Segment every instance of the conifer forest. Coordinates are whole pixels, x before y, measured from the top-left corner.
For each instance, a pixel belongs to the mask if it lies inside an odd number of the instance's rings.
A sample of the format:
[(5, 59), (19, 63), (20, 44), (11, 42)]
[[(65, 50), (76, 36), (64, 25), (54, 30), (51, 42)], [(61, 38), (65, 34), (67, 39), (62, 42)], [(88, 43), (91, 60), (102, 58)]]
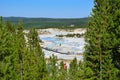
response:
[[(94, 6), (92, 10), (91, 16), (89, 18), (88, 23), (86, 23), (86, 33), (81, 35), (78, 34), (78, 38), (82, 36), (84, 36), (85, 40), (86, 43), (84, 48), (85, 48), (83, 55), (83, 60), (78, 61), (75, 57), (70, 63), (68, 68), (64, 62), (64, 60), (60, 61), (58, 67), (58, 58), (54, 55), (50, 56), (49, 60), (45, 58), (45, 54), (43, 50), (41, 45), (42, 41), (40, 40), (39, 35), (36, 28), (29, 28), (29, 32), (25, 33), (24, 23), (21, 19), (18, 23), (15, 24), (10, 21), (4, 21), (2, 17), (0, 17), (0, 80), (120, 80), (120, 0), (94, 0)], [(69, 34), (68, 36), (72, 37), (77, 36), (77, 34)], [(61, 36), (63, 37), (68, 35), (55, 35), (57, 36)]]

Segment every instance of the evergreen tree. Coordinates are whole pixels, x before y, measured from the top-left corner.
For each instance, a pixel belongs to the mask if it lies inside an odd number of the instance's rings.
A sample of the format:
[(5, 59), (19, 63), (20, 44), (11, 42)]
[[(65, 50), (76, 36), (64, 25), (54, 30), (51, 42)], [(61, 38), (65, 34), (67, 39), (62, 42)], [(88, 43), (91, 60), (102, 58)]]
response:
[[(31, 29), (28, 35), (28, 50), (30, 50), (29, 54), (30, 52), (30, 55), (33, 55), (30, 57), (34, 58), (32, 60), (32, 64), (30, 64), (28, 65), (32, 67), (30, 67), (31, 70), (29, 71), (33, 74), (29, 75), (35, 77), (31, 79), (37, 79), (44, 80), (47, 76), (46, 77), (47, 73), (46, 62), (44, 57), (44, 53), (42, 52), (42, 48), (40, 47), (38, 34), (36, 30), (35, 29)], [(32, 70), (33, 69), (35, 70)]]
[(39, 41), (39, 39), (37, 31), (36, 31), (34, 27), (33, 29), (31, 29), (28, 35), (28, 42), (31, 50), (34, 50), (37, 45), (38, 45)]
[(6, 27), (9, 32), (14, 33), (15, 32), (15, 28), (13, 24), (11, 22), (7, 21), (6, 22)]
[(56, 64), (57, 64), (57, 57), (53, 55), (50, 57), (50, 59), (49, 63), (48, 63), (50, 67), (49, 70), (49, 80), (54, 80), (58, 79), (58, 68)]
[(26, 49), (26, 46), (25, 35), (23, 31), (24, 31), (23, 24), (23, 22), (21, 21), (19, 21), (18, 26), (16, 32), (17, 32), (16, 39), (17, 43), (16, 41), (17, 45), (17, 49), (18, 51), (17, 55), (18, 53), (19, 65), (19, 69), (20, 79), (23, 80), (23, 57), (27, 55), (25, 55), (26, 51), (25, 53)]
[[(86, 69), (88, 68), (91, 73), (91, 76), (85, 75), (86, 79), (90, 79), (103, 80), (109, 79), (107, 80), (117, 80), (117, 76), (116, 76), (118, 71), (116, 67), (115, 67), (113, 62), (113, 58), (112, 53), (113, 55), (112, 46), (113, 46), (112, 43), (114, 43), (114, 40), (111, 40), (115, 38), (116, 37), (111, 38), (111, 34), (109, 33), (110, 29), (113, 25), (112, 23), (114, 23), (113, 20), (113, 16), (114, 16), (111, 12), (111, 10), (113, 10), (116, 8), (114, 7), (111, 8), (112, 5), (114, 5), (114, 3), (111, 4), (111, 2), (114, 0), (95, 0), (95, 5), (94, 7), (92, 16), (87, 29), (86, 37), (86, 41), (87, 43), (85, 52), (84, 57), (85, 65), (85, 69)], [(86, 71), (88, 70), (86, 70), (84, 70)]]
[(61, 62), (60, 63), (60, 67), (59, 74), (59, 78), (57, 79), (62, 80), (67, 80), (68, 78), (67, 71), (68, 70), (64, 68), (65, 63), (63, 61)]
[(1, 20), (0, 23), (0, 27), (1, 25), (0, 30), (0, 77), (1, 79), (5, 79), (6, 74), (5, 76), (5, 71), (6, 61), (5, 63), (6, 56), (7, 58), (10, 54), (10, 51), (9, 50), (10, 48), (7, 48), (11, 45), (10, 42), (10, 38), (9, 40), (10, 36), (9, 33), (5, 27), (5, 24), (2, 23), (2, 16), (0, 20)]
[(2, 16), (0, 16), (0, 29), (2, 26)]
[(14, 80), (15, 79), (20, 79), (19, 75), (20, 76), (19, 74), (18, 76), (19, 70), (18, 66), (19, 68), (19, 60), (17, 55), (17, 51), (16, 42), (17, 44), (16, 38), (15, 29), (14, 29), (12, 24), (9, 22), (7, 22), (3, 25), (3, 23), (1, 29), (0, 27), (1, 32), (0, 30), (1, 34), (0, 35), (1, 39), (0, 40), (1, 44), (0, 48), (1, 46), (0, 50), (1, 58), (0, 57), (1, 61), (0, 62), (1, 62), (0, 66), (1, 64), (1, 70), (0, 70), (2, 77), (1, 75), (1, 79), (6, 79), (4, 80), (10, 79)]
[[(20, 67), (19, 60), (20, 62), (19, 57), (19, 53), (17, 39), (16, 34), (12, 34), (12, 36), (10, 36), (9, 41), (10, 39), (11, 46), (9, 45), (8, 44), (9, 48), (8, 47), (10, 54), (8, 57), (7, 56), (5, 61), (6, 65), (5, 67), (6, 73), (5, 72), (6, 77), (6, 80), (8, 79), (12, 79), (12, 80), (16, 79), (21, 80), (20, 73)], [(10, 35), (11, 35), (11, 34), (10, 33)]]
[(70, 63), (69, 76), (69, 80), (79, 80), (77, 76), (78, 68), (77, 59), (75, 57), (71, 63)]
[(3, 24), (2, 19), (1, 17), (0, 22), (0, 80), (46, 80), (47, 78), (47, 73), (46, 62), (44, 57), (44, 53), (42, 52), (42, 48), (40, 47), (38, 35), (34, 28), (32, 29), (29, 34), (28, 39), (28, 44), (26, 44), (26, 40), (25, 39), (26, 35), (24, 34), (23, 23), (21, 22), (18, 23), (18, 27), (16, 28), (13, 27), (15, 26), (8, 21)]
[[(84, 75), (88, 75), (91, 76), (91, 72), (89, 71), (89, 73), (85, 73), (84, 68), (84, 62), (83, 61), (79, 61), (78, 68), (78, 70), (76, 72), (76, 79), (79, 80), (85, 80)], [(86, 69), (88, 70), (90, 69)]]
[[(109, 31), (109, 35), (110, 34), (112, 39), (111, 40), (112, 49), (113, 61), (115, 65), (119, 70), (120, 71), (120, 37), (119, 39), (120, 33), (120, 0), (115, 0), (113, 1), (111, 0), (110, 5), (111, 5), (110, 9), (111, 7), (110, 13), (111, 11), (111, 18), (112, 18), (111, 22), (111, 26), (108, 31)], [(119, 75), (118, 75), (119, 77), (120, 73), (119, 71)]]

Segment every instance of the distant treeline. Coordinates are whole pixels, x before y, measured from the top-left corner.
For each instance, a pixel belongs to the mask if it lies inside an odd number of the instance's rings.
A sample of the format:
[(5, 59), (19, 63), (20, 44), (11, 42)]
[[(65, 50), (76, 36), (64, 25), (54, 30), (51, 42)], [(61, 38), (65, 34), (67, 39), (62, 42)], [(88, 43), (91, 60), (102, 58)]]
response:
[(84, 36), (84, 34), (82, 34), (76, 33), (78, 34), (73, 33), (75, 34), (71, 34), (61, 35), (63, 34), (59, 35), (55, 35), (58, 37), (75, 37), (79, 38)]
[(35, 27), (33, 28), (79, 28), (83, 27), (83, 28), (87, 26), (89, 18), (88, 17), (86, 18), (33, 18), (19, 17), (3, 17), (3, 21), (9, 21), (13, 23), (14, 24), (16, 24), (21, 20), (25, 23), (23, 24), (25, 29), (26, 27), (27, 29)]

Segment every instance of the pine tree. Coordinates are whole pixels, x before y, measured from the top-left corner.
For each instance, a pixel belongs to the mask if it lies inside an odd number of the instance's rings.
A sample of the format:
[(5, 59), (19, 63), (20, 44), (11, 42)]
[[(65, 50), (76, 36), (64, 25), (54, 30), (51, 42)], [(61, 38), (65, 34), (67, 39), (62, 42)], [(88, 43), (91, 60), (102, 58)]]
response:
[(3, 25), (2, 18), (1, 16), (0, 23), (0, 77), (1, 79), (5, 79), (6, 74), (5, 76), (5, 70), (4, 70), (6, 65), (5, 58), (9, 56), (10, 55), (9, 50), (8, 46), (9, 47), (8, 45), (10, 45), (10, 39), (9, 41), (10, 36), (8, 31), (7, 33), (7, 29), (4, 27), (6, 27), (4, 23)]
[(111, 23), (111, 27), (109, 29), (109, 35), (110, 33), (112, 40), (111, 38), (112, 51), (113, 59), (115, 66), (119, 69), (119, 73), (118, 77), (120, 74), (120, 37), (119, 39), (120, 33), (120, 0), (115, 0), (113, 1), (111, 0), (110, 4), (111, 6), (111, 11), (110, 9), (111, 15), (111, 19), (112, 17)]
[(24, 32), (23, 23), (22, 21), (19, 21), (18, 24), (16, 32), (17, 32), (16, 35), (16, 39), (17, 43), (16, 41), (17, 45), (16, 43), (17, 47), (16, 45), (17, 49), (17, 55), (18, 53), (17, 57), (18, 55), (19, 67), (19, 71), (20, 79), (23, 80), (23, 71), (24, 73), (23, 68), (23, 57), (27, 56), (25, 55), (26, 51), (25, 53), (26, 49), (26, 45), (25, 36)]
[[(30, 73), (30, 78), (32, 79), (36, 79), (41, 80), (45, 79), (47, 76), (46, 77), (47, 73), (46, 62), (44, 57), (44, 53), (42, 52), (42, 48), (40, 47), (38, 34), (36, 30), (35, 29), (31, 29), (28, 35), (28, 46), (29, 54), (27, 55), (31, 55), (31, 58), (33, 58), (29, 63), (30, 71), (31, 75)], [(32, 77), (34, 78), (31, 78)]]
[(6, 22), (6, 27), (9, 32), (14, 33), (15, 32), (15, 28), (13, 24), (11, 22), (7, 21)]
[(60, 65), (59, 75), (58, 79), (61, 80), (67, 80), (68, 78), (67, 71), (64, 67), (65, 63), (62, 61), (61, 60)]
[(38, 45), (39, 41), (38, 34), (36, 30), (35, 29), (34, 27), (33, 29), (31, 29), (28, 35), (28, 42), (31, 50), (34, 50), (37, 45)]
[(78, 68), (77, 59), (75, 57), (71, 63), (70, 63), (69, 76), (69, 80), (79, 80), (77, 76)]
[(0, 28), (2, 28), (2, 16), (0, 16)]
[(84, 80), (84, 78), (85, 80), (84, 75), (88, 75), (91, 76), (91, 72), (88, 73), (90, 74), (86, 73), (85, 74), (84, 67), (84, 62), (83, 61), (79, 61), (78, 68), (78, 70), (76, 72), (77, 80)]
[(48, 63), (50, 67), (49, 70), (49, 80), (54, 80), (58, 79), (58, 68), (56, 64), (57, 64), (57, 57), (53, 55), (50, 57), (50, 59), (49, 63)]
[(40, 47), (38, 35), (34, 28), (32, 29), (29, 34), (28, 41), (29, 44), (26, 44), (26, 40), (25, 39), (26, 35), (24, 34), (23, 23), (21, 22), (18, 23), (18, 28), (14, 28), (14, 25), (12, 24), (8, 21), (3, 24), (2, 19), (1, 17), (0, 20), (0, 80), (46, 80), (47, 78), (47, 73), (46, 62), (44, 57), (44, 53), (42, 52), (42, 48)]
[(37, 58), (38, 64), (38, 76), (39, 78), (38, 79), (42, 80), (43, 78), (43, 80), (47, 78), (47, 74), (48, 70), (47, 71), (46, 61), (44, 55), (43, 51), (42, 53), (42, 49), (39, 44), (36, 48), (36, 53), (38, 54), (35, 56), (39, 58)]
[(1, 61), (2, 65), (1, 63), (1, 70), (0, 70), (2, 77), (1, 75), (1, 79), (6, 79), (4, 80), (11, 79), (20, 79), (18, 73), (19, 73), (19, 69), (18, 71), (17, 66), (19, 66), (18, 58), (17, 53), (16, 43), (17, 41), (16, 42), (15, 29), (14, 30), (13, 25), (9, 22), (4, 23), (6, 24), (2, 24), (2, 26), (0, 30), (1, 30), (1, 35), (0, 33), (1, 40), (0, 38), (1, 46), (0, 45), (1, 49), (0, 47)]
[(85, 52), (84, 57), (85, 64), (85, 68), (88, 68), (91, 72), (92, 73), (91, 76), (85, 75), (86, 79), (90, 79), (103, 80), (109, 79), (107, 80), (116, 80), (117, 78), (116, 76), (118, 71), (115, 67), (113, 62), (113, 58), (112, 54), (113, 54), (111, 42), (112, 43), (114, 42), (111, 37), (111, 34), (109, 32), (110, 30), (109, 29), (114, 25), (111, 23), (115, 23), (113, 21), (113, 13), (112, 15), (111, 10), (114, 10), (115, 7), (110, 8), (112, 7), (110, 6), (114, 3), (110, 4), (113, 1), (111, 0), (95, 0), (95, 5), (94, 7), (92, 16), (90, 20), (89, 25), (87, 29), (86, 37), (86, 41), (87, 43)]
[[(8, 47), (10, 54), (8, 57), (7, 56), (5, 62), (6, 62), (6, 67), (5, 70), (6, 70), (5, 76), (6, 75), (6, 79), (11, 79), (14, 80), (14, 79), (19, 79), (20, 80), (20, 64), (19, 64), (19, 54), (18, 54), (19, 53), (19, 50), (18, 49), (17, 37), (16, 37), (16, 34), (12, 34), (12, 36), (10, 36), (10, 38), (9, 39), (10, 39), (10, 43), (11, 43), (11, 45), (8, 45), (9, 48)], [(11, 35), (11, 33), (10, 34)], [(11, 38), (11, 39), (10, 39)]]

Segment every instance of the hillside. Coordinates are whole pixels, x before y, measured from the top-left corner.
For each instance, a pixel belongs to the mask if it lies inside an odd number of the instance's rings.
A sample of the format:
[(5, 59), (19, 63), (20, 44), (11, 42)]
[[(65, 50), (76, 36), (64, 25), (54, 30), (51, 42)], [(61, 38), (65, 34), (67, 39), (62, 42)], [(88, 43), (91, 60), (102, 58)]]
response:
[(7, 21), (7, 20), (15, 24), (18, 23), (19, 20), (22, 20), (24, 23), (24, 27), (27, 28), (35, 27), (38, 28), (62, 28), (75, 27), (73, 28), (78, 27), (83, 27), (87, 26), (89, 18), (33, 18), (19, 17), (3, 17), (3, 21)]

